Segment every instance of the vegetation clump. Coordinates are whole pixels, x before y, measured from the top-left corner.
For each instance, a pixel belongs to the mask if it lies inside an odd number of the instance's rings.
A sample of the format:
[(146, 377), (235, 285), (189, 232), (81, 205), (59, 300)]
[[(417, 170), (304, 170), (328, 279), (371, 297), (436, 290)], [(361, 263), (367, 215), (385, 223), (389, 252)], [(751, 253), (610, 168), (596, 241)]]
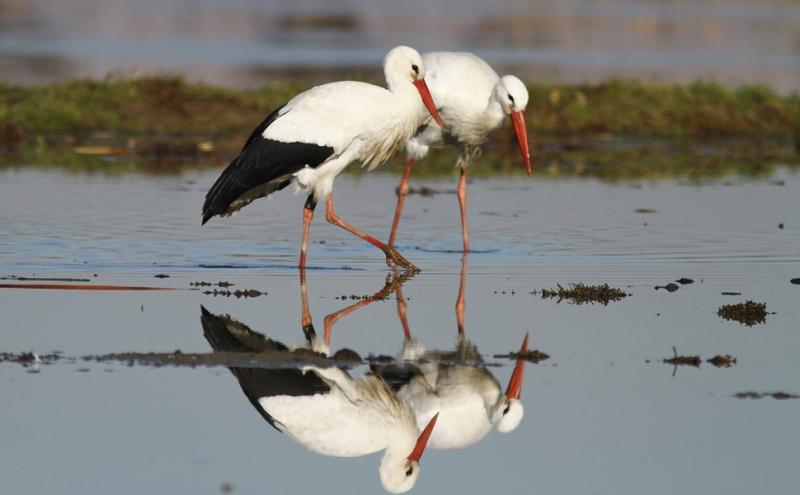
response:
[(608, 284), (590, 286), (582, 283), (576, 284), (570, 284), (570, 288), (565, 288), (558, 283), (558, 289), (542, 289), (541, 292), (542, 299), (557, 298), (559, 303), (565, 299), (575, 304), (593, 303), (597, 302), (606, 306), (609, 302), (621, 300), (629, 295), (620, 289), (610, 287)]
[(717, 313), (722, 319), (736, 321), (747, 326), (752, 326), (758, 324), (765, 323), (767, 314), (766, 307), (766, 303), (756, 303), (750, 300), (742, 303), (721, 306)]

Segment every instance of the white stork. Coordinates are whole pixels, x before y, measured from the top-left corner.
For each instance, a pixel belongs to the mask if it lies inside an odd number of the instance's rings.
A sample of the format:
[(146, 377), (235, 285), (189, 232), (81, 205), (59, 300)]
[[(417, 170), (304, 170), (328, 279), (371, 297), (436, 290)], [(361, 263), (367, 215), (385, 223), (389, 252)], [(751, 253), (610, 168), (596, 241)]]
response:
[(407, 163), (398, 188), (398, 199), (388, 245), (393, 247), (405, 197), (408, 192), (408, 181), (414, 162), (426, 156), (430, 147), (451, 144), (458, 148), (460, 154), (456, 165), (460, 167), (460, 177), (457, 189), (457, 195), (460, 205), (464, 253), (469, 251), (469, 244), (466, 205), (466, 166), (480, 154), (480, 146), (485, 143), (490, 133), (501, 125), (506, 115), (510, 115), (522, 158), (530, 176), (531, 168), (524, 114), (530, 96), (521, 80), (512, 75), (499, 76), (484, 60), (469, 52), (434, 52), (423, 54), (422, 59), (427, 71), (426, 80), (445, 125), (434, 126), (429, 118), (406, 144)]
[[(394, 493), (402, 493), (413, 488), (419, 473), (419, 462), (438, 418), (434, 414), (420, 433), (414, 414), (406, 403), (379, 377), (372, 375), (354, 379), (342, 368), (306, 365), (299, 368), (261, 368), (231, 367), (230, 370), (238, 380), (242, 390), (253, 406), (270, 425), (312, 452), (337, 457), (354, 457), (384, 451), (379, 468), (379, 475), (383, 488)], [(216, 352), (260, 352), (269, 351), (286, 354), (288, 361), (305, 358), (318, 353), (307, 348), (292, 350), (281, 343), (267, 338), (229, 316), (214, 315), (202, 307), (202, 325), (206, 339)]]
[(270, 114), (252, 133), (240, 153), (226, 168), (208, 192), (202, 210), (202, 224), (215, 215), (225, 216), (230, 215), (257, 198), (263, 197), (294, 183), (297, 189), (308, 194), (303, 216), (303, 233), (299, 266), (305, 267), (310, 222), (317, 202), (326, 199), (326, 219), (369, 242), (384, 252), (388, 260), (406, 268), (416, 268), (394, 249), (348, 224), (334, 212), (332, 192), (333, 180), (350, 162), (358, 161), (371, 170), (382, 163), (407, 142), (426, 117), (425, 106), (437, 122), (442, 123), (425, 82), (425, 69), (420, 54), (410, 47), (398, 46), (388, 53), (384, 61), (384, 71), (388, 88), (355, 81), (342, 81), (319, 85), (299, 94)]
[[(437, 426), (430, 439), (429, 446), (436, 449), (451, 449), (467, 447), (481, 440), (493, 427), (504, 433), (513, 431), (521, 421), (524, 411), (520, 398), (526, 361), (518, 358), (505, 392), (501, 390), (500, 384), (485, 365), (478, 350), (464, 335), (463, 317), (466, 274), (466, 255), (462, 265), (461, 282), (456, 307), (458, 334), (456, 350), (448, 352), (427, 351), (411, 335), (406, 318), (406, 307), (401, 288), (397, 289), (398, 312), (405, 332), (405, 339), (401, 356), (406, 363), (402, 365), (372, 365), (372, 371), (382, 377), (413, 410), (418, 422), (429, 420), (435, 413), (438, 418)], [(520, 349), (520, 354), (527, 352), (528, 338), (527, 333)]]

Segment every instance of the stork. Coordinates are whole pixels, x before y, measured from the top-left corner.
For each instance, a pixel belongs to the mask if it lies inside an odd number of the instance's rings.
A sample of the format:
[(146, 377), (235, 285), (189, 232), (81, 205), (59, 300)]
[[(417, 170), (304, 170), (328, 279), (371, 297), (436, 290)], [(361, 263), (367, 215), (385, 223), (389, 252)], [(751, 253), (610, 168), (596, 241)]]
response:
[[(314, 453), (338, 457), (354, 457), (384, 451), (379, 468), (380, 481), (385, 489), (393, 493), (401, 493), (413, 488), (419, 473), (419, 462), (438, 418), (434, 414), (420, 434), (413, 411), (380, 377), (372, 375), (354, 379), (342, 368), (307, 365), (301, 368), (230, 368), (251, 404), (271, 426)], [(287, 359), (296, 359), (295, 352), (283, 344), (263, 337), (229, 316), (214, 315), (203, 308), (202, 322), (206, 338), (217, 352), (268, 350), (286, 352)], [(257, 348), (249, 347), (244, 343), (249, 340), (261, 342)]]
[(351, 162), (358, 161), (371, 170), (385, 161), (409, 139), (425, 118), (425, 106), (436, 123), (442, 122), (425, 82), (425, 67), (418, 51), (406, 46), (398, 46), (390, 51), (383, 60), (387, 88), (361, 82), (349, 81), (332, 82), (314, 87), (299, 94), (272, 112), (251, 134), (240, 153), (225, 169), (207, 193), (202, 210), (203, 225), (214, 215), (229, 216), (257, 198), (266, 196), (291, 184), (308, 195), (303, 209), (303, 229), (299, 267), (305, 267), (310, 225), (317, 202), (326, 200), (326, 220), (365, 240), (384, 252), (387, 262), (408, 269), (417, 269), (391, 246), (385, 244), (347, 223), (334, 212), (332, 190), (334, 178)]
[[(526, 360), (518, 358), (505, 391), (501, 390), (500, 384), (485, 365), (476, 347), (465, 337), (463, 323), (464, 295), (467, 262), (465, 257), (462, 263), (461, 282), (456, 307), (458, 326), (457, 346), (454, 351), (427, 351), (412, 337), (406, 319), (406, 306), (400, 287), (396, 292), (398, 308), (405, 334), (402, 358), (407, 362), (403, 366), (376, 364), (372, 366), (372, 371), (382, 377), (413, 410), (418, 422), (423, 422), (436, 414), (438, 418), (437, 427), (431, 436), (429, 446), (435, 449), (448, 449), (463, 448), (478, 442), (493, 428), (504, 433), (513, 431), (519, 424), (523, 416), (524, 410), (520, 399)], [(520, 354), (527, 352), (528, 338), (527, 333), (520, 349)]]
[(457, 165), (460, 169), (460, 176), (456, 192), (460, 208), (464, 252), (469, 252), (469, 241), (466, 203), (467, 199), (466, 178), (466, 168), (480, 153), (480, 146), (485, 143), (490, 133), (501, 125), (506, 115), (510, 115), (523, 161), (530, 177), (531, 168), (524, 114), (529, 98), (528, 91), (520, 79), (512, 75), (499, 76), (484, 60), (469, 52), (434, 52), (423, 54), (422, 59), (427, 71), (426, 79), (445, 125), (434, 125), (428, 118), (406, 145), (407, 162), (398, 189), (398, 198), (388, 245), (394, 246), (399, 222), (408, 188), (408, 181), (415, 160), (419, 160), (426, 156), (430, 148), (448, 144), (456, 146), (459, 151)]
[[(379, 475), (383, 488), (394, 493), (402, 493), (413, 488), (419, 474), (419, 462), (437, 421), (437, 416), (433, 415), (420, 432), (413, 410), (379, 377), (371, 374), (354, 380), (343, 367), (308, 365), (297, 367), (255, 368), (229, 367), (251, 404), (270, 425), (312, 452), (336, 457), (356, 457), (384, 450), (379, 467)], [(205, 338), (216, 352), (271, 352), (275, 355), (285, 354), (287, 362), (309, 361), (309, 357), (329, 356), (330, 328), (337, 318), (365, 305), (362, 301), (332, 314), (326, 320), (326, 336), (323, 344), (317, 341), (304, 299), (303, 328), (308, 344), (293, 350), (281, 343), (267, 338), (227, 315), (215, 315), (203, 308), (201, 320)], [(395, 287), (389, 283), (369, 301), (388, 293)], [(343, 349), (334, 354), (334, 359), (353, 355), (353, 351)]]

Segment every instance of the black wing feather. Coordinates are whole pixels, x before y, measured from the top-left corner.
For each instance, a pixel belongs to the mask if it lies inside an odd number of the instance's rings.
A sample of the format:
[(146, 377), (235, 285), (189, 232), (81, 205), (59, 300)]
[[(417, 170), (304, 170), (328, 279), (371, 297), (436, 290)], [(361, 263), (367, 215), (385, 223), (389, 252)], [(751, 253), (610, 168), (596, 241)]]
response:
[[(252, 405), (269, 424), (277, 429), (276, 421), (258, 402), (259, 398), (283, 395), (292, 396), (302, 396), (329, 392), (331, 387), (313, 372), (303, 373), (301, 369), (291, 368), (270, 369), (266, 368), (245, 368), (231, 367), (229, 369), (237, 379), (242, 390)], [(290, 351), (284, 344), (267, 338), (228, 316), (214, 315), (201, 306), (202, 315), (201, 320), (205, 338), (216, 352), (239, 352)]]
[(315, 168), (327, 160), (334, 152), (333, 147), (301, 142), (284, 142), (266, 139), (261, 134), (277, 119), (284, 104), (271, 113), (253, 131), (239, 154), (225, 169), (208, 192), (202, 210), (202, 224), (206, 223), (214, 215), (229, 215), (258, 198), (268, 195), (289, 185), (294, 174), (306, 166)]

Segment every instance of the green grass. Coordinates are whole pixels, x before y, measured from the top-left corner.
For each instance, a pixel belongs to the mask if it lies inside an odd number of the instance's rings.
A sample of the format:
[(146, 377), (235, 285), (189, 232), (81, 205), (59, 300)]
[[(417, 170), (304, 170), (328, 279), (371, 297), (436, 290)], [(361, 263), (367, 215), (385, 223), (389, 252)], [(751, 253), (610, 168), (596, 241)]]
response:
[[(177, 78), (157, 77), (130, 78), (110, 77), (103, 80), (77, 80), (50, 85), (25, 87), (0, 84), (0, 126), (12, 126), (22, 131), (24, 140), (33, 140), (38, 134), (47, 137), (100, 131), (122, 133), (200, 133), (210, 135), (229, 133), (245, 135), (271, 110), (304, 89), (303, 85), (285, 82), (272, 82), (257, 90), (235, 90), (218, 88)], [(549, 136), (603, 134), (637, 136), (688, 136), (701, 137), (769, 135), (793, 135), (800, 131), (800, 95), (781, 96), (764, 87), (754, 86), (728, 88), (715, 84), (699, 82), (683, 85), (664, 85), (622, 80), (612, 80), (598, 84), (574, 85), (533, 83), (528, 86), (531, 96), (526, 117), (531, 134)]]

